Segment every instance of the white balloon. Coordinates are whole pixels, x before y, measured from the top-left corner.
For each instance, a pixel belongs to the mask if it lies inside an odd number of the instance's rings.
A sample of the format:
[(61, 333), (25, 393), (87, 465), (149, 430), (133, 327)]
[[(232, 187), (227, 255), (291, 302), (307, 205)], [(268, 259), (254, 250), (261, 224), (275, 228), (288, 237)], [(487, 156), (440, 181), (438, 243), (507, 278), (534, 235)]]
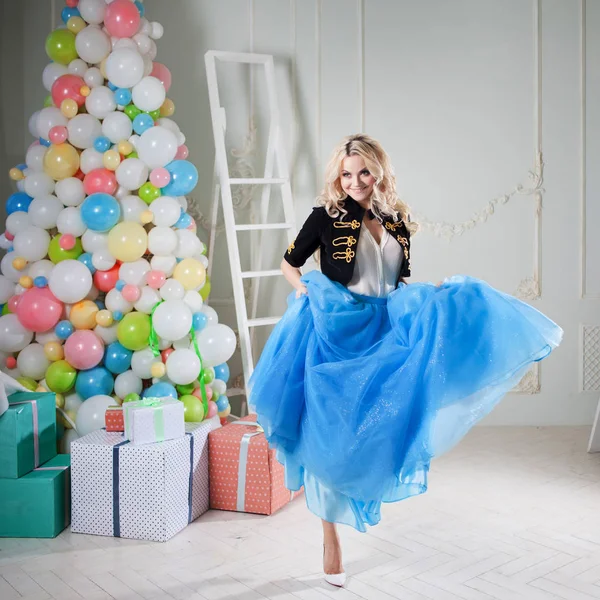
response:
[(103, 327), (98, 325), (94, 328), (94, 332), (99, 336), (106, 345), (110, 344), (118, 340), (117, 332), (118, 322), (108, 327)]
[(92, 254), (92, 264), (94, 268), (101, 271), (105, 271), (111, 269), (116, 263), (116, 259), (112, 256), (107, 248), (102, 248)]
[[(68, 141), (77, 148), (82, 149), (92, 148), (95, 139), (102, 135), (102, 129), (100, 121), (94, 116), (90, 114), (79, 114), (72, 118), (67, 124), (68, 136)], [(83, 165), (83, 154), (80, 161)], [(97, 90), (102, 88), (93, 88)]]
[(48, 195), (35, 198), (30, 204), (28, 212), (31, 222), (34, 226), (44, 229), (51, 229), (56, 227), (58, 216), (63, 209), (63, 204), (55, 195)]
[(177, 349), (168, 355), (166, 363), (166, 371), (167, 375), (175, 384), (184, 385), (191, 383), (196, 380), (200, 373), (201, 364), (199, 359), (195, 352), (189, 349)]
[(41, 380), (45, 375), (46, 370), (50, 366), (50, 362), (45, 355), (43, 346), (38, 343), (33, 343), (24, 348), (19, 354), (17, 358), (17, 365), (19, 369), (24, 376), (29, 377), (37, 381)]
[(148, 348), (142, 350), (133, 352), (131, 363), (131, 366), (133, 373), (142, 379), (147, 379), (151, 378), (151, 366), (155, 363), (162, 363), (161, 356), (154, 356), (153, 352)]
[(177, 135), (180, 133), (180, 129), (176, 122), (169, 118), (163, 117), (156, 121), (157, 125), (155, 126), (160, 126), (165, 128), (172, 132), (173, 134)]
[(68, 73), (67, 67), (59, 63), (51, 62), (44, 69), (42, 75), (42, 81), (45, 88), (50, 93), (53, 84), (59, 77), (63, 75)]
[(214, 379), (209, 385), (210, 385), (210, 387), (220, 395), (225, 395), (227, 390), (227, 385), (225, 381), (218, 379)]
[(85, 105), (89, 114), (99, 119), (104, 119), (111, 113), (116, 110), (116, 103), (114, 95), (114, 92), (105, 86), (100, 86), (92, 89), (90, 95), (86, 98)]
[(99, 24), (103, 23), (106, 9), (106, 3), (102, 0), (79, 0), (78, 7), (81, 16), (87, 23), (99, 25)]
[(230, 359), (234, 352), (236, 347), (236, 340), (234, 332), (227, 325), (220, 324), (206, 326), (202, 331), (196, 333), (196, 338), (198, 345), (205, 367), (216, 366), (226, 362)]
[(186, 335), (190, 330), (192, 325), (192, 314), (188, 306), (181, 300), (166, 300), (157, 307), (153, 315), (153, 324), (157, 335), (166, 340), (174, 341), (179, 339)]
[(57, 219), (57, 228), (60, 234), (71, 234), (76, 237), (80, 237), (87, 229), (81, 218), (80, 207), (67, 207), (62, 210)]
[(33, 198), (53, 193), (55, 185), (54, 181), (50, 176), (43, 172), (30, 172), (24, 182), (24, 188), (26, 193)]
[(155, 270), (164, 272), (166, 277), (168, 277), (172, 274), (177, 263), (175, 256), (158, 256), (154, 255), (151, 259), (150, 263), (153, 270)]
[(134, 51), (138, 52), (138, 48), (136, 43), (130, 38), (118, 38), (113, 36), (111, 38), (111, 42), (113, 50), (123, 48), (133, 49)]
[(150, 60), (154, 61), (157, 55), (157, 46), (155, 41), (151, 39), (150, 49), (149, 50), (147, 54)]
[(19, 352), (29, 344), (33, 338), (33, 333), (25, 328), (19, 321), (16, 315), (10, 313), (0, 317), (0, 351), (7, 352)]
[(116, 192), (113, 194), (116, 199), (120, 201), (121, 200), (128, 195), (129, 195), (130, 191), (123, 187), (119, 185), (117, 188)]
[(107, 57), (111, 50), (111, 45), (109, 36), (98, 27), (94, 25), (89, 25), (78, 33), (75, 40), (76, 49), (79, 56), (85, 61), (90, 64), (95, 64), (99, 63)]
[(73, 392), (64, 396), (65, 403), (64, 408), (65, 411), (77, 411), (83, 402), (82, 398), (75, 392)]
[(53, 329), (46, 332), (40, 332), (35, 334), (35, 341), (40, 344), (44, 345), (49, 342), (57, 342), (64, 343), (58, 337)]
[(119, 311), (125, 314), (130, 313), (133, 309), (133, 304), (125, 300), (122, 295), (115, 287), (106, 294), (105, 301), (106, 308), (112, 312)]
[[(17, 256), (17, 255), (13, 250), (4, 255), (0, 262), (0, 271), (6, 278), (15, 283), (17, 283), (22, 276), (28, 274), (29, 264), (24, 269), (20, 270), (15, 269), (12, 265), (12, 263)], [(14, 291), (17, 293), (17, 290)]]
[(115, 403), (114, 399), (110, 396), (106, 395), (97, 395), (89, 398), (82, 403), (77, 412), (75, 425), (78, 433), (81, 437), (95, 431), (101, 429), (105, 426), (105, 417), (106, 409)]
[(201, 312), (205, 314), (207, 318), (207, 325), (214, 325), (218, 324), (218, 313), (210, 306), (205, 305), (201, 308)]
[(150, 34), (153, 39), (159, 39), (163, 36), (164, 30), (163, 26), (158, 22), (152, 22), (151, 24), (152, 30), (151, 34)]
[(148, 179), (148, 168), (143, 161), (138, 158), (128, 158), (121, 162), (115, 173), (116, 175), (117, 182), (127, 190), (135, 190), (141, 187)]
[(200, 294), (193, 290), (188, 290), (185, 294), (183, 300), (193, 313), (199, 312), (203, 307), (203, 300)]
[(134, 135), (131, 135), (128, 141), (131, 143), (136, 150), (137, 152), (137, 146), (139, 142), (140, 136), (136, 134), (132, 134)]
[(108, 234), (93, 231), (88, 229), (83, 233), (81, 240), (83, 249), (89, 253), (93, 253), (108, 249)]
[(178, 244), (174, 254), (178, 258), (185, 258), (192, 257), (201, 252), (202, 248), (201, 243), (199, 239), (194, 232), (186, 229), (180, 229), (176, 231), (178, 239)]
[(67, 126), (68, 120), (61, 112), (59, 108), (55, 107), (46, 107), (41, 110), (37, 118), (37, 128), (38, 136), (47, 140), (49, 139), (49, 131), (55, 126)]
[(122, 211), (123, 221), (131, 221), (139, 223), (141, 215), (144, 211), (148, 209), (148, 205), (136, 195), (125, 195), (123, 198), (119, 199)]
[(106, 62), (106, 73), (110, 82), (120, 88), (131, 88), (137, 84), (142, 80), (144, 73), (144, 61), (134, 44), (134, 48), (128, 47), (116, 47), (111, 53)]
[(31, 265), (29, 269), (28, 274), (32, 279), (42, 276), (48, 279), (54, 267), (54, 263), (47, 259), (37, 261)]
[(80, 156), (80, 167), (83, 173), (86, 174), (97, 168), (103, 168), (103, 154), (90, 147), (84, 150)]
[(124, 399), (129, 393), (141, 394), (143, 385), (142, 384), (142, 379), (136, 375), (131, 369), (118, 375), (115, 379), (114, 385), (115, 393), (119, 398)]
[(85, 300), (89, 300), (94, 301), (99, 297), (100, 293), (98, 289), (93, 285), (91, 286), (90, 292), (86, 295)]
[(50, 235), (43, 229), (35, 226), (31, 226), (16, 234), (13, 241), (14, 252), (28, 261), (32, 262), (43, 259), (47, 255), (50, 242)]
[(179, 203), (181, 207), (184, 212), (187, 212), (188, 204), (187, 200), (185, 196), (177, 196), (176, 198)]
[(160, 293), (161, 297), (165, 300), (182, 300), (185, 295), (185, 290), (182, 284), (178, 281), (174, 279), (167, 279), (160, 289)]
[(69, 73), (82, 77), (84, 76), (88, 69), (88, 66), (86, 62), (80, 59), (75, 59), (69, 63), (68, 70)]
[(15, 283), (3, 275), (0, 275), (0, 304), (4, 304), (14, 295), (15, 289)]
[(146, 314), (150, 314), (153, 308), (161, 299), (159, 292), (148, 286), (143, 286), (140, 291), (140, 297), (134, 305), (135, 310)]
[(177, 246), (178, 240), (176, 233), (169, 227), (154, 227), (148, 234), (148, 250), (155, 255), (168, 255), (173, 253)]
[(146, 35), (150, 35), (152, 28), (151, 23), (144, 17), (143, 16), (140, 20), (140, 25), (138, 31), (138, 33), (142, 33)]
[(135, 261), (123, 263), (119, 269), (119, 279), (123, 280), (126, 283), (140, 287), (146, 284), (147, 273), (151, 270), (148, 261), (144, 259), (139, 259)]
[(14, 236), (19, 232), (24, 230), (31, 226), (31, 219), (28, 213), (23, 211), (17, 211), (7, 216), (6, 222), (6, 230)]
[(153, 214), (153, 223), (158, 226), (163, 227), (171, 227), (178, 221), (181, 215), (181, 208), (178, 202), (175, 198), (168, 196), (161, 196), (152, 202), (149, 207), (150, 210)]
[(144, 70), (143, 74), (145, 78), (146, 77), (148, 76), (152, 73), (153, 67), (153, 63), (151, 58), (150, 57), (149, 53), (148, 53), (144, 55), (143, 56)]
[(187, 335), (182, 338), (169, 343), (171, 344), (173, 348), (178, 350), (181, 349), (190, 349), (190, 337), (191, 336)]
[(132, 132), (132, 122), (126, 114), (117, 111), (109, 114), (104, 118), (102, 125), (102, 133), (114, 144), (115, 144), (123, 140), (127, 140)]
[(135, 43), (140, 54), (144, 55), (148, 53), (151, 47), (151, 41), (147, 34), (139, 33), (133, 36), (133, 40)]
[(138, 143), (137, 148), (139, 158), (145, 162), (150, 169), (163, 167), (174, 160), (178, 147), (176, 135), (167, 128), (159, 126), (154, 126), (143, 132)]
[(208, 267), (209, 262), (207, 257), (205, 255), (201, 254), (200, 255), (196, 255), (193, 257), (197, 260), (207, 269)]
[(143, 111), (151, 111), (159, 109), (164, 102), (166, 97), (165, 89), (159, 79), (151, 76), (147, 76), (142, 78), (140, 82), (132, 88), (132, 94), (133, 103)]
[(28, 129), (32, 136), (36, 138), (40, 137), (37, 127), (37, 122), (39, 115), (41, 111), (39, 110), (33, 113), (30, 117), (28, 121)]
[(56, 264), (50, 276), (48, 284), (50, 290), (58, 300), (68, 303), (74, 303), (83, 300), (92, 288), (92, 276), (89, 270), (82, 262), (75, 260), (67, 259)]
[(33, 171), (43, 171), (43, 160), (47, 150), (46, 146), (39, 144), (37, 145), (33, 145), (29, 148), (27, 152), (25, 161), (29, 169)]
[(92, 88), (104, 85), (104, 77), (101, 72), (99, 68), (95, 67), (90, 67), (85, 73), (83, 77), (85, 82), (88, 86), (88, 87)]
[(64, 206), (79, 206), (85, 198), (85, 193), (83, 183), (81, 180), (75, 177), (69, 177), (57, 182), (55, 188), (55, 194)]

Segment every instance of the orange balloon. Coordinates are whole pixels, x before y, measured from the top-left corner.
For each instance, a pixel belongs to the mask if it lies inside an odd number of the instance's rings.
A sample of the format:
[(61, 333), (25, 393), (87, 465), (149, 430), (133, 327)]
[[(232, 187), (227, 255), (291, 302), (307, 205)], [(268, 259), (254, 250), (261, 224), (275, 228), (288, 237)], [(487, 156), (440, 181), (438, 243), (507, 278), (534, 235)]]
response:
[(99, 309), (97, 305), (92, 300), (83, 300), (72, 305), (69, 315), (69, 320), (77, 330), (89, 329), (93, 329), (97, 324), (96, 320)]
[(74, 176), (79, 169), (80, 162), (79, 153), (69, 142), (50, 146), (44, 155), (43, 163), (44, 171), (51, 177), (56, 180), (60, 180)]

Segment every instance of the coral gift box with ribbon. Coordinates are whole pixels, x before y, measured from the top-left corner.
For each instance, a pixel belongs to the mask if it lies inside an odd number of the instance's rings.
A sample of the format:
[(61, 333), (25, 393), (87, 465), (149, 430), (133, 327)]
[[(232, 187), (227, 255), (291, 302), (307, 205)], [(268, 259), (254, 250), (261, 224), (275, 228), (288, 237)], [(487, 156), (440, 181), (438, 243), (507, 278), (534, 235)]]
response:
[(286, 489), (284, 482), (284, 467), (275, 459), (275, 450), (269, 448), (261, 427), (256, 422), (256, 415), (249, 415), (211, 433), (209, 439), (210, 504), (213, 509), (228, 510), (271, 515), (303, 491), (291, 492)]
[(111, 432), (124, 432), (124, 422), (123, 407), (118, 405), (108, 406), (105, 413), (105, 425), (106, 431)]
[(157, 541), (167, 541), (209, 508), (208, 449), (207, 438), (210, 431), (221, 426), (216, 416), (201, 423), (186, 423), (184, 437), (152, 444), (134, 445), (120, 433), (101, 430), (93, 432), (72, 442), (71, 447), (72, 482), (72, 532)]
[(124, 427), (124, 434), (126, 439), (130, 440), (133, 445), (146, 444), (180, 438), (185, 435), (184, 404), (180, 401), (167, 396), (163, 398), (144, 398), (139, 401), (123, 403)]

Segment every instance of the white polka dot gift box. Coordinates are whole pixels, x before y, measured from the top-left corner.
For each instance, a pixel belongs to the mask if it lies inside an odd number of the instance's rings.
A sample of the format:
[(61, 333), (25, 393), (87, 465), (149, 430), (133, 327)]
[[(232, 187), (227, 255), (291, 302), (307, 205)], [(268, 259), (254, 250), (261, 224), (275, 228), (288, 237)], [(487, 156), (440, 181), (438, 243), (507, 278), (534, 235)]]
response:
[(179, 438), (185, 436), (184, 405), (181, 401), (168, 397), (164, 398), (146, 398), (133, 402), (123, 403), (124, 429), (124, 435), (133, 445), (145, 444)]
[(174, 440), (135, 446), (120, 433), (101, 430), (93, 432), (74, 441), (71, 446), (72, 508), (71, 532), (165, 542), (209, 509), (208, 435), (213, 429), (220, 428), (219, 418), (216, 416), (201, 423), (185, 423), (185, 437)]
[(284, 467), (275, 459), (275, 450), (270, 450), (261, 427), (256, 423), (256, 415), (249, 415), (212, 432), (209, 437), (210, 507), (216, 509), (271, 515), (303, 491), (291, 492), (286, 489), (284, 482)]

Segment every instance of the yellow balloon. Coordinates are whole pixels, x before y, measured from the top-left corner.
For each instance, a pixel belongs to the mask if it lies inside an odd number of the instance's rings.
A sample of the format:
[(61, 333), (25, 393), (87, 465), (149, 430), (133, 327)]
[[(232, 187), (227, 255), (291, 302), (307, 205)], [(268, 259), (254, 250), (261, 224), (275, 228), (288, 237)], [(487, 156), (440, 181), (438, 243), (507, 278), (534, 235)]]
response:
[(121, 155), (126, 156), (132, 152), (133, 152), (134, 148), (130, 141), (125, 140), (123, 140), (119, 142), (117, 147), (118, 151)]
[(168, 98), (166, 98), (164, 102), (160, 108), (160, 116), (163, 117), (168, 117), (172, 116), (175, 110), (175, 106), (172, 100)]
[(61, 180), (75, 175), (79, 168), (80, 163), (79, 154), (75, 148), (68, 143), (63, 143), (56, 145), (51, 145), (44, 155), (43, 164), (45, 173), (56, 180)]
[(218, 413), (219, 417), (221, 418), (225, 418), (229, 416), (231, 412), (231, 407), (229, 404), (224, 410)]
[(154, 217), (153, 213), (149, 210), (144, 210), (140, 215), (140, 220), (143, 225), (148, 224), (152, 221)]
[(65, 405), (65, 399), (63, 395), (58, 393), (56, 394), (55, 395), (56, 407), (59, 408), (63, 409)]
[(164, 364), (161, 362), (156, 362), (151, 365), (151, 373), (152, 377), (160, 378), (164, 376), (166, 372), (166, 368)]
[(27, 276), (21, 276), (19, 280), (19, 284), (24, 288), (28, 289), (32, 287), (33, 287), (33, 280), (31, 277)]
[(108, 79), (108, 77), (106, 73), (106, 63), (107, 59), (106, 58), (102, 60), (99, 66), (100, 71), (102, 75), (105, 79)]
[(16, 167), (10, 169), (9, 174), (10, 179), (14, 181), (18, 181), (24, 179), (24, 175), (22, 171)]
[(17, 258), (13, 259), (12, 264), (13, 268), (19, 271), (23, 270), (27, 265), (28, 261), (24, 258), (22, 257), (15, 257)]
[(89, 86), (85, 85), (80, 88), (80, 94), (85, 97), (87, 97), (91, 94), (91, 90)]
[[(60, 411), (57, 411), (57, 420), (61, 422), (66, 429), (71, 429), (72, 427), (69, 421), (65, 419)], [(76, 420), (76, 410), (70, 409), (63, 412), (69, 417), (69, 418), (74, 424)]]
[(183, 286), (185, 290), (190, 290), (199, 288), (204, 285), (206, 278), (206, 271), (204, 265), (199, 261), (193, 258), (186, 258), (179, 262), (173, 271), (173, 278), (180, 282)]
[(121, 160), (119, 153), (115, 150), (109, 150), (103, 153), (103, 164), (106, 169), (113, 171), (115, 171), (120, 164)]
[(67, 98), (62, 101), (60, 108), (61, 112), (64, 116), (68, 118), (72, 118), (77, 115), (78, 107), (77, 103), (73, 99)]
[(96, 323), (102, 327), (110, 327), (113, 323), (113, 319), (112, 312), (108, 310), (104, 309), (97, 312), (95, 316)]
[(99, 311), (98, 307), (92, 300), (83, 300), (72, 305), (69, 316), (69, 320), (77, 330), (88, 329), (86, 330), (92, 329), (97, 325), (96, 316)]
[(56, 341), (52, 342), (47, 342), (44, 346), (44, 353), (47, 359), (54, 362), (64, 359), (64, 353), (62, 345)]
[(124, 262), (131, 262), (137, 260), (143, 256), (147, 249), (147, 234), (144, 228), (140, 224), (133, 222), (121, 222), (111, 229), (108, 235), (108, 248), (110, 253), (118, 260)]
[(79, 16), (73, 16), (68, 19), (66, 25), (68, 30), (69, 30), (75, 34), (79, 33), (79, 32), (85, 28), (87, 24), (84, 19)]

